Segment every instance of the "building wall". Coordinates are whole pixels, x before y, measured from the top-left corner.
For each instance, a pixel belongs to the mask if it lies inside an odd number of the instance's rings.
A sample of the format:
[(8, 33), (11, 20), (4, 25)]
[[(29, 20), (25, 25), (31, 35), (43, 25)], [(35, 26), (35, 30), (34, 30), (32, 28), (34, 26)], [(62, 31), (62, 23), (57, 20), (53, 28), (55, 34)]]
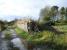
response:
[(28, 28), (27, 23), (31, 21), (27, 19), (20, 19), (22, 20), (18, 20), (16, 24), (18, 25), (16, 26), (23, 30), (27, 32), (28, 32), (27, 26)]

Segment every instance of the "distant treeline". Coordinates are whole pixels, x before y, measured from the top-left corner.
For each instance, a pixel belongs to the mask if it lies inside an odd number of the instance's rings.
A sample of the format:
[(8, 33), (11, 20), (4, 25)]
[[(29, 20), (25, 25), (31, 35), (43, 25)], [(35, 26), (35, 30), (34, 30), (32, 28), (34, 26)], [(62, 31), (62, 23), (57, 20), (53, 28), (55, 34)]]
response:
[(41, 9), (40, 13), (40, 17), (39, 20), (42, 24), (43, 23), (47, 21), (57, 22), (62, 23), (67, 23), (67, 7), (63, 7), (59, 8), (58, 6), (51, 6), (53, 7), (46, 6), (45, 8)]

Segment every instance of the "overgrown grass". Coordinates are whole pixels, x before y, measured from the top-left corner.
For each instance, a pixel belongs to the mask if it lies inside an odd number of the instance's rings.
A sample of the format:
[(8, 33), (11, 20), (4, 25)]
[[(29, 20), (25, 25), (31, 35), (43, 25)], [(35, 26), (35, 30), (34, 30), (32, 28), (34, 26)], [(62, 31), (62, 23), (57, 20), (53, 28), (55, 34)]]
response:
[(53, 27), (60, 31), (64, 33), (65, 34), (55, 35), (55, 40), (54, 38), (55, 43), (65, 45), (67, 45), (67, 25), (60, 25), (62, 26), (58, 25), (59, 26), (55, 26)]
[(51, 41), (54, 33), (49, 31), (46, 31), (38, 32), (33, 35), (30, 34), (18, 28), (16, 28), (16, 32), (17, 32), (19, 36), (25, 39), (29, 42), (34, 43), (38, 43), (47, 42)]
[(51, 42), (56, 44), (57, 45), (67, 45), (67, 25), (63, 25), (65, 26), (54, 26), (55, 28), (62, 32), (64, 32), (64, 34), (55, 34), (54, 32), (46, 31), (45, 30), (41, 32), (38, 32), (33, 35), (30, 34), (18, 28), (16, 28), (16, 30), (19, 36), (20, 36), (30, 42), (35, 43), (42, 43), (43, 41), (43, 43), (47, 42)]
[(67, 25), (57, 25), (59, 26), (54, 26), (56, 29), (62, 32), (67, 33)]
[[(18, 28), (14, 29), (16, 30), (17, 34), (24, 38), (24, 37), (29, 38), (27, 37), (32, 38), (34, 41), (36, 38), (36, 41), (43, 40), (43, 39), (51, 36), (52, 35), (51, 32), (48, 31), (38, 32), (33, 35), (30, 34)], [(30, 39), (28, 39), (28, 40), (29, 40)], [(37, 40), (38, 39), (40, 40)]]
[(18, 28), (15, 29), (18, 35), (22, 38), (27, 39), (29, 35), (28, 33)]
[(40, 45), (45, 44), (46, 47), (48, 44), (48, 48), (47, 46), (48, 50), (67, 50), (67, 25), (61, 25), (63, 26), (58, 25), (56, 26), (52, 26), (55, 28), (59, 31), (63, 32), (63, 34), (57, 34), (51, 31), (46, 31), (46, 30), (39, 32), (38, 32), (33, 35), (30, 34), (18, 28), (16, 28), (16, 30), (19, 36), (21, 36), (21, 37), (26, 39), (28, 42), (30, 46), (30, 44), (34, 45), (36, 45), (40, 46), (38, 45), (42, 46)]

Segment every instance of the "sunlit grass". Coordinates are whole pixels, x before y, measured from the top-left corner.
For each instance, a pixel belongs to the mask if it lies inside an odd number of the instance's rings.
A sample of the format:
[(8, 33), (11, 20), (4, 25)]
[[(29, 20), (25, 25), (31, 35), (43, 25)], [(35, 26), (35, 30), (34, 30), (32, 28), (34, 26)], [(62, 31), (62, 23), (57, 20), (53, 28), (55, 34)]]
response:
[(63, 25), (65, 26), (54, 26), (56, 29), (62, 32), (64, 32), (64, 34), (55, 34), (54, 32), (43, 30), (45, 31), (38, 32), (33, 35), (30, 34), (18, 28), (16, 28), (16, 33), (17, 31), (18, 35), (30, 42), (35, 43), (40, 43), (45, 42), (43, 43), (47, 42), (51, 42), (56, 44), (57, 45), (67, 45), (67, 31), (66, 33), (67, 29), (67, 25)]
[(53, 35), (53, 32), (46, 31), (42, 31), (44, 32), (36, 33), (38, 34), (34, 36), (33, 40), (36, 41), (50, 41)]
[(18, 28), (15, 29), (17, 33), (20, 37), (25, 39), (29, 36), (28, 33)]
[(58, 26), (54, 26), (55, 28), (62, 32), (67, 33), (67, 25), (62, 25), (60, 26), (59, 24)]
[(20, 37), (21, 36), (23, 38), (24, 38), (28, 41), (35, 42), (39, 42), (46, 41), (44, 42), (51, 41), (52, 35), (53, 37), (53, 32), (46, 31), (38, 32), (33, 35), (30, 34), (24, 31), (19, 29), (20, 28), (16, 28), (16, 31)]
[(67, 25), (62, 25), (60, 26), (59, 24), (58, 26), (54, 26), (54, 28), (55, 28), (61, 32), (65, 33), (60, 35), (55, 35), (54, 43), (55, 42), (57, 44), (67, 45)]

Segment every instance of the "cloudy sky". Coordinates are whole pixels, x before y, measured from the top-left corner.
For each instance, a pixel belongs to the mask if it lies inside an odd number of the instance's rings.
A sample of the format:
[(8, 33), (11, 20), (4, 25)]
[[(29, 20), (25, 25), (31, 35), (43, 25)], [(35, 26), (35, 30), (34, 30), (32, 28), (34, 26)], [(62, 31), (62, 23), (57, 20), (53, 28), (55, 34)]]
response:
[[(39, 17), (40, 9), (46, 6), (46, 5), (51, 6), (56, 5), (60, 7), (65, 6), (66, 8), (67, 4), (66, 5), (67, 1), (67, 0), (0, 0), (0, 19), (5, 19), (10, 20), (14, 18), (18, 18), (18, 16), (22, 16), (20, 17), (27, 16), (33, 16), (34, 19), (37, 19)], [(13, 18), (13, 16), (14, 16), (14, 17)]]

